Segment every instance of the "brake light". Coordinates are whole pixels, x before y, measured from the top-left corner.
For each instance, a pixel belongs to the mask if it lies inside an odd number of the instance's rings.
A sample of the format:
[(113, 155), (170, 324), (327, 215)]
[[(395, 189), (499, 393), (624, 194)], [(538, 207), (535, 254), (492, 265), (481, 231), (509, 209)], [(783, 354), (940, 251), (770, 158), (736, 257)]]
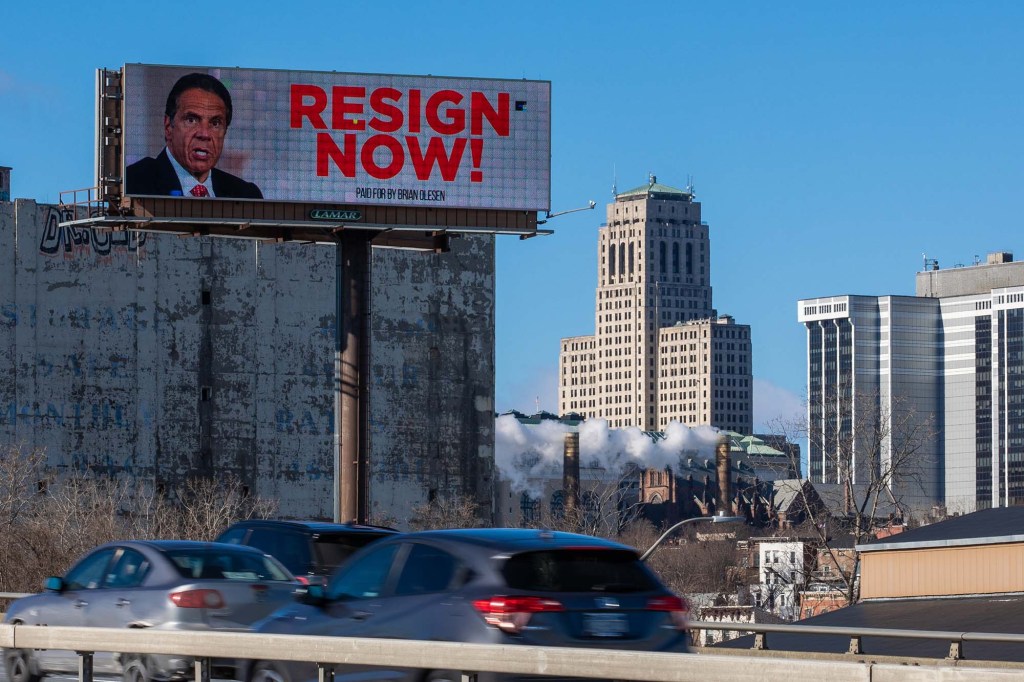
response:
[(473, 605), (483, 616), (487, 623), (509, 633), (517, 633), (524, 629), (534, 613), (545, 612), (557, 612), (565, 610), (563, 605), (558, 601), (540, 597), (530, 596), (495, 596), (488, 599), (476, 600)]
[(204, 608), (219, 609), (225, 606), (223, 598), (219, 591), (212, 589), (194, 589), (174, 592), (169, 595), (171, 601), (177, 606), (183, 608)]
[(667, 612), (669, 615), (675, 628), (681, 630), (686, 630), (688, 615), (690, 608), (688, 603), (684, 598), (673, 596), (656, 597), (649, 600), (647, 604), (647, 610)]
[(308, 577), (304, 576), (296, 576), (295, 578), (296, 582), (297, 582), (303, 585), (307, 585), (307, 587), (310, 583)]

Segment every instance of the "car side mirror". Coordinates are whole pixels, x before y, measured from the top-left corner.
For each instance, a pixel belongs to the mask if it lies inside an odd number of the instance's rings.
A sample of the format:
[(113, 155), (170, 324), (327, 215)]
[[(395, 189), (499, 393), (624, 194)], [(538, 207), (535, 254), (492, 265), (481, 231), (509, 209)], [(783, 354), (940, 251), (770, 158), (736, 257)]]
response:
[(65, 586), (63, 579), (55, 576), (50, 576), (45, 579), (43, 583), (43, 588), (47, 591), (60, 592), (64, 590)]

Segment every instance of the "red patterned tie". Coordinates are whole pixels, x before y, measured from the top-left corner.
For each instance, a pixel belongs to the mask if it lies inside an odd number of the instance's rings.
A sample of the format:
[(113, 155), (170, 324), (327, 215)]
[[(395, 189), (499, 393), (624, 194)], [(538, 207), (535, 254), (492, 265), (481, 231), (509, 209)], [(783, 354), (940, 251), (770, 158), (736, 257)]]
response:
[(207, 197), (209, 193), (205, 185), (197, 184), (189, 192), (195, 197)]

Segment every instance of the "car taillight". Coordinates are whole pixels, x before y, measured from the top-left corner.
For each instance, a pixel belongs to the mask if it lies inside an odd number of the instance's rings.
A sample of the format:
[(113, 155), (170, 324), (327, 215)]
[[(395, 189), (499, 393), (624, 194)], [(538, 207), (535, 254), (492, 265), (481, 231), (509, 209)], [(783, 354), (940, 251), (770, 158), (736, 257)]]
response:
[(216, 609), (223, 608), (225, 604), (222, 596), (219, 591), (212, 589), (193, 589), (174, 592), (169, 595), (172, 602), (177, 606), (183, 608), (209, 608)]
[(309, 585), (310, 583), (309, 578), (306, 576), (296, 576), (295, 578), (296, 582), (297, 582), (303, 585)]
[(674, 626), (680, 630), (685, 630), (687, 626), (687, 621), (689, 610), (689, 605), (686, 600), (676, 596), (665, 596), (650, 599), (647, 604), (647, 610), (668, 612)]
[(560, 602), (546, 598), (531, 596), (495, 596), (488, 599), (476, 600), (473, 605), (483, 616), (487, 623), (509, 633), (517, 633), (526, 627), (533, 613), (563, 611), (564, 607)]

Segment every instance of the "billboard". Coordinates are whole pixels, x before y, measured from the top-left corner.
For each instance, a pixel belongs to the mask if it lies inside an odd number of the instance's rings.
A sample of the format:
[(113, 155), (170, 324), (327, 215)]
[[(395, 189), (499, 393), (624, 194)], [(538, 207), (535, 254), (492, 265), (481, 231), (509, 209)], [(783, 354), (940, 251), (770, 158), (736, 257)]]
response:
[(550, 81), (540, 81), (128, 64), (123, 69), (123, 195), (128, 196), (173, 196), (313, 203), (539, 211), (550, 209)]

